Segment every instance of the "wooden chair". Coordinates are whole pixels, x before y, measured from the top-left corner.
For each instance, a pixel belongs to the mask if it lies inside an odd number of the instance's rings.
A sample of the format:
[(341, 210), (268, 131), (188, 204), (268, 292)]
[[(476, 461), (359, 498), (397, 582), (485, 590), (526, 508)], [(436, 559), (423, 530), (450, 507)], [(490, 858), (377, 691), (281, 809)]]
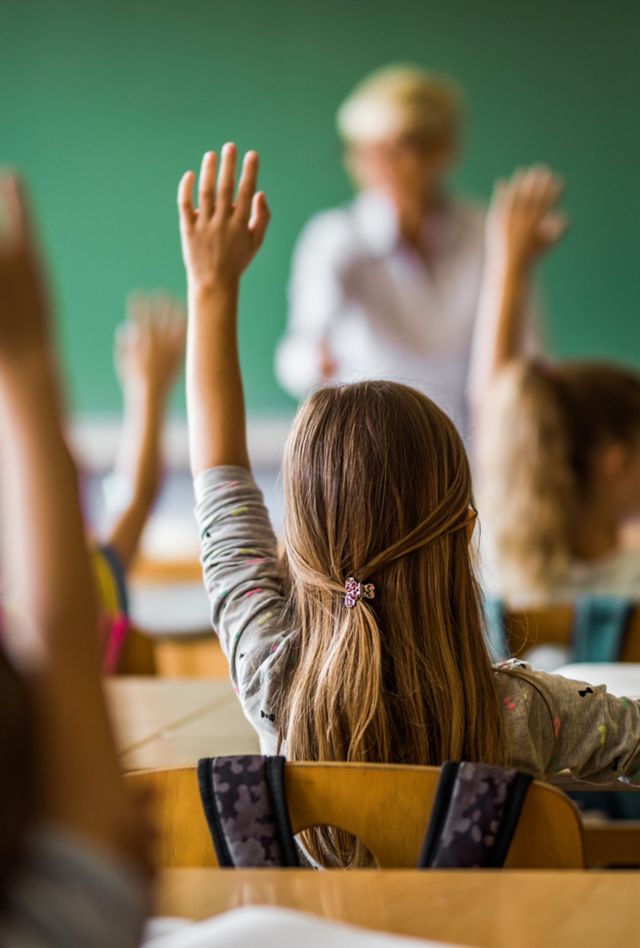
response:
[(142, 630), (134, 627), (130, 629), (125, 640), (120, 654), (116, 671), (118, 675), (154, 676), (158, 674), (158, 667), (152, 638)]
[(202, 568), (197, 557), (190, 559), (173, 560), (157, 559), (139, 555), (132, 565), (130, 573), (132, 580), (166, 583), (179, 582), (200, 582), (202, 578)]
[[(117, 674), (150, 675), (171, 678), (202, 678), (229, 679), (228, 664), (218, 642), (207, 621), (201, 630), (185, 633), (179, 628), (173, 633), (154, 634), (148, 630), (137, 628), (132, 630), (125, 644), (117, 670)], [(202, 582), (202, 570), (198, 559), (172, 560), (154, 559), (138, 555), (130, 571), (130, 583), (139, 583), (153, 587), (173, 584)]]
[(201, 634), (183, 634), (156, 636), (142, 629), (133, 627), (129, 632), (124, 644), (115, 674), (122, 675), (150, 675), (167, 678), (200, 678), (224, 680), (229, 679), (229, 667), (218, 640), (211, 629)]
[[(285, 783), (293, 834), (317, 825), (332, 825), (350, 832), (369, 848), (381, 868), (415, 868), (435, 795), (440, 770), (436, 767), (392, 765), (294, 762), (285, 764)], [(158, 860), (162, 867), (208, 867), (218, 865), (201, 804), (195, 767), (177, 769), (140, 771), (127, 775), (127, 779), (151, 790), (156, 802), (160, 834)], [(550, 786), (536, 781), (530, 787), (505, 865), (509, 868), (582, 868), (584, 864), (582, 826), (577, 809), (564, 794)]]
[(584, 837), (586, 865), (590, 868), (601, 868), (640, 867), (640, 821), (632, 820), (617, 821), (609, 820), (586, 819), (584, 823)]
[[(567, 604), (517, 610), (509, 610), (505, 617), (507, 642), (512, 655), (525, 657), (527, 652), (538, 645), (551, 645), (569, 647), (572, 639), (573, 609), (572, 604)], [(634, 609), (622, 648), (621, 661), (640, 662), (640, 607)]]

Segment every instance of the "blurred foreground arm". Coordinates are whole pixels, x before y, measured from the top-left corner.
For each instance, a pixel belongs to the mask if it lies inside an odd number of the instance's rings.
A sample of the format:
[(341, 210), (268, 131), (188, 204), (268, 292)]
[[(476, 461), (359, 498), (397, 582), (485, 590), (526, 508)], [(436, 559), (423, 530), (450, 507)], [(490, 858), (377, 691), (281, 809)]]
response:
[(31, 634), (35, 646), (25, 671), (33, 688), (38, 740), (39, 817), (64, 829), (70, 829), (128, 859), (139, 868), (147, 869), (147, 840), (139, 812), (130, 802), (120, 775), (102, 689), (95, 590), (78, 498), (76, 472), (63, 439), (57, 370), (49, 336), (49, 307), (23, 191), (15, 175), (0, 175), (0, 199), (4, 203), (5, 221), (0, 236), (0, 421), (3, 443), (11, 448), (2, 452), (2, 486), (4, 507), (11, 507), (14, 536), (4, 539), (3, 562), (13, 561), (22, 621), (13, 633)]

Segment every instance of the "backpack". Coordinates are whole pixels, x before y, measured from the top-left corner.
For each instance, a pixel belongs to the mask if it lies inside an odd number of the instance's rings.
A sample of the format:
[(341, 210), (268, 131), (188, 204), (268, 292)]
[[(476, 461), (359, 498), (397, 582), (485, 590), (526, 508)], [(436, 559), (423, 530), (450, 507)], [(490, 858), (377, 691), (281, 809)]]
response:
[[(202, 803), (220, 866), (237, 868), (300, 867), (306, 865), (292, 832), (284, 785), (285, 757), (248, 755), (242, 756), (203, 758), (198, 762), (198, 781)], [(418, 862), (418, 868), (498, 868), (504, 864), (532, 776), (509, 768), (470, 762), (447, 762), (442, 766), (435, 799)]]

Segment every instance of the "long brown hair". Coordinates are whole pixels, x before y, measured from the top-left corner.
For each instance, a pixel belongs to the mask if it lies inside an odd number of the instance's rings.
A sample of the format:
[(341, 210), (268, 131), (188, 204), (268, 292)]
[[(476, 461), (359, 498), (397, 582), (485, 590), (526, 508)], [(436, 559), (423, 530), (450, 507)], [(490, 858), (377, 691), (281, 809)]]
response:
[(480, 460), (482, 471), (480, 509), (496, 548), (502, 593), (509, 599), (545, 600), (561, 587), (574, 555), (573, 540), (580, 517), (587, 516), (596, 460), (605, 445), (616, 442), (632, 449), (640, 444), (640, 375), (611, 364), (575, 362), (552, 366), (537, 360), (520, 360), (503, 370), (492, 392), (490, 406), (482, 426)]
[[(397, 383), (376, 381), (317, 390), (300, 410), (286, 447), (283, 473), (285, 497), (285, 561), (290, 585), (289, 622), (300, 633), (283, 704), (283, 736), (289, 759), (439, 764), (448, 758), (505, 762), (506, 750), (497, 692), (483, 635), (479, 596), (470, 561), (468, 529), (473, 502), (469, 465), (461, 439), (447, 416), (422, 393)], [(343, 835), (324, 830), (307, 835), (306, 846), (325, 865), (355, 864), (366, 860), (360, 848)], [(345, 581), (351, 576), (375, 586), (374, 600), (361, 599), (353, 609), (345, 607)]]

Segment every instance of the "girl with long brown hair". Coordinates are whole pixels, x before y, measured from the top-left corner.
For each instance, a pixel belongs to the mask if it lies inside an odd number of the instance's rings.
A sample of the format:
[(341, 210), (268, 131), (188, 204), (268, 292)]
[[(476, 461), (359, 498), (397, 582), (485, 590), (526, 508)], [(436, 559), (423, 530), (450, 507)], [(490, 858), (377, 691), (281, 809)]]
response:
[[(187, 386), (191, 457), (202, 542), (202, 559), (214, 626), (230, 662), (231, 674), (246, 714), (257, 729), (265, 753), (281, 750), (291, 759), (441, 764), (447, 758), (509, 763), (541, 776), (566, 767), (584, 778), (607, 779), (635, 772), (640, 765), (640, 707), (573, 682), (532, 672), (523, 662), (492, 668), (484, 641), (480, 602), (468, 548), (475, 517), (469, 467), (460, 438), (449, 418), (423, 394), (392, 382), (374, 381), (316, 391), (299, 411), (288, 442), (284, 464), (285, 556), (280, 561), (273, 529), (250, 471), (236, 326), (239, 279), (262, 243), (270, 217), (264, 195), (256, 191), (258, 156), (249, 152), (235, 193), (236, 148), (228, 144), (223, 150), (216, 184), (217, 155), (205, 153), (200, 174), (198, 209), (191, 198), (196, 175), (186, 172), (179, 185), (180, 224), (189, 295)], [(313, 855), (324, 865), (353, 865), (365, 859), (358, 846), (327, 830), (304, 841)]]
[(580, 594), (607, 594), (640, 599), (640, 551), (624, 549), (622, 537), (626, 522), (640, 515), (640, 374), (630, 368), (603, 362), (554, 362), (521, 357), (522, 299), (540, 249), (538, 234), (554, 211), (559, 185), (549, 172), (540, 172), (537, 183), (524, 174), (501, 186), (493, 204), (491, 226), (500, 238), (492, 244), (500, 246), (493, 264), (501, 282), (492, 326), (488, 328), (475, 364), (477, 388), (485, 388), (479, 400), (479, 465), (481, 476), (480, 505), (495, 552), (494, 587), (508, 602), (522, 605), (552, 601), (570, 601)]

